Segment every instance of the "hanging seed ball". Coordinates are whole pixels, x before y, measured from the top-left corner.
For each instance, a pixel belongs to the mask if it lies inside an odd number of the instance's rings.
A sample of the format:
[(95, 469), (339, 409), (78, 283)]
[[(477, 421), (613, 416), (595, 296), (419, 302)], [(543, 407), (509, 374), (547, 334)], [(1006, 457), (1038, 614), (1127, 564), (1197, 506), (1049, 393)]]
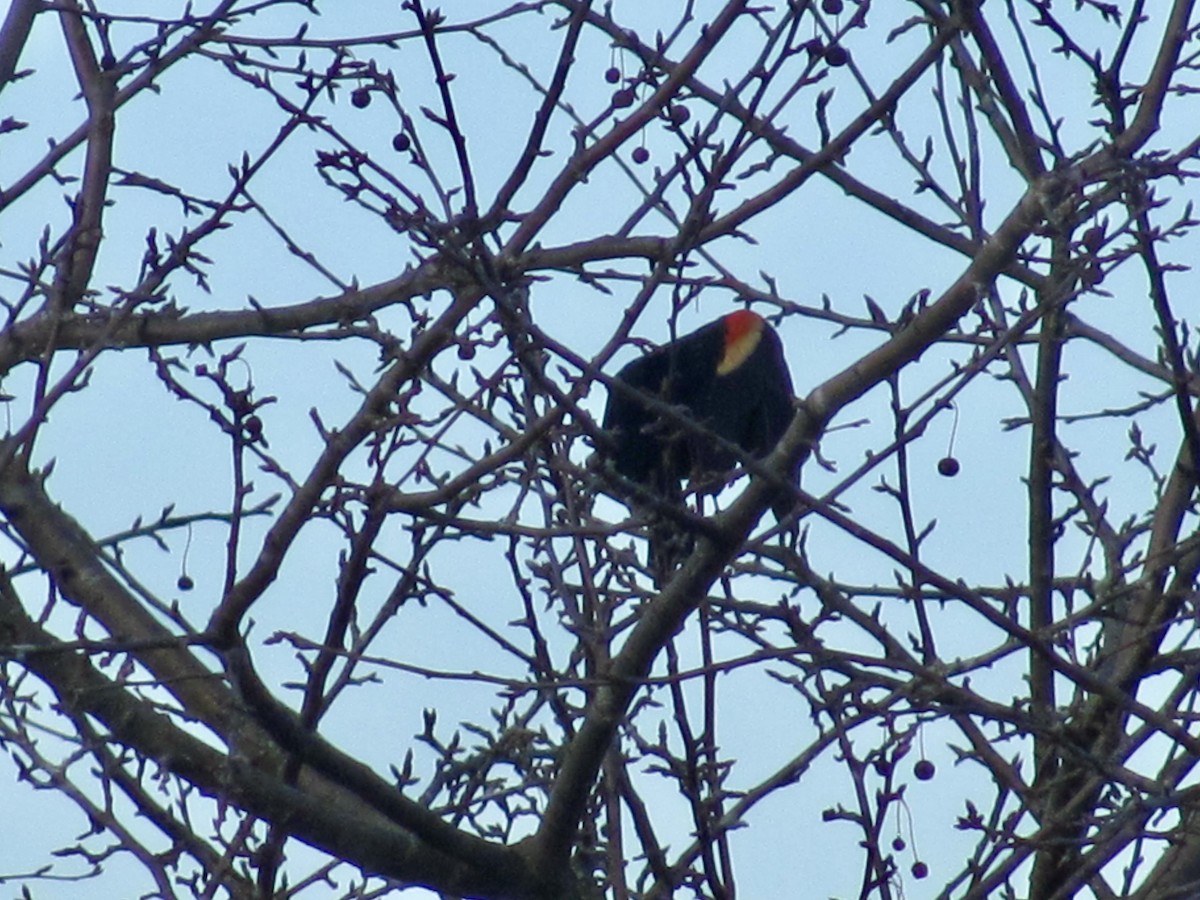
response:
[(645, 146), (638, 146), (632, 152), (632, 158), (633, 162), (640, 165), (648, 161), (650, 157), (650, 152)]
[(926, 759), (922, 759), (917, 762), (914, 767), (914, 774), (918, 780), (927, 781), (931, 780), (935, 776), (936, 768), (932, 761)]
[(183, 591), (191, 591), (194, 587), (194, 580), (189, 576), (185, 574), (180, 576), (177, 581), (177, 588)]
[(360, 109), (365, 108), (371, 103), (371, 93), (366, 87), (361, 87), (354, 90), (351, 94), (351, 102), (353, 106)]
[(822, 11), (830, 15), (838, 15), (843, 11), (844, 5), (843, 0), (822, 0)]
[(825, 50), (825, 61), (832, 67), (841, 67), (846, 65), (849, 60), (849, 53), (845, 48), (839, 45), (834, 45)]
[(262, 420), (256, 415), (249, 415), (244, 422), (244, 427), (247, 438), (252, 442), (258, 440), (262, 435)]
[(937, 470), (939, 474), (945, 477), (955, 477), (959, 472), (961, 467), (959, 461), (951, 455), (940, 459), (937, 464)]
[(622, 88), (614, 93), (612, 97), (612, 105), (617, 108), (625, 108), (633, 105), (635, 98), (634, 91), (630, 88)]
[(902, 837), (898, 836), (892, 840), (892, 847), (894, 851), (899, 852), (904, 850), (906, 846), (906, 843)]
[(604, 74), (605, 81), (611, 84), (616, 84), (620, 79), (621, 75), (620, 71), (615, 65), (607, 69)]
[(680, 104), (670, 106), (668, 114), (670, 121), (677, 126), (681, 126), (687, 122), (690, 118), (690, 112), (687, 107)]
[(1092, 227), (1085, 231), (1081, 239), (1081, 243), (1090, 251), (1094, 253), (1099, 250), (1103, 244), (1105, 237), (1103, 227), (1097, 225)]
[(916, 879), (923, 879), (927, 877), (929, 873), (928, 865), (922, 861), (917, 861), (912, 864), (911, 870), (912, 876)]
[(411, 140), (405, 133), (397, 133), (392, 140), (393, 149), (398, 152), (403, 152), (409, 149), (411, 145)]

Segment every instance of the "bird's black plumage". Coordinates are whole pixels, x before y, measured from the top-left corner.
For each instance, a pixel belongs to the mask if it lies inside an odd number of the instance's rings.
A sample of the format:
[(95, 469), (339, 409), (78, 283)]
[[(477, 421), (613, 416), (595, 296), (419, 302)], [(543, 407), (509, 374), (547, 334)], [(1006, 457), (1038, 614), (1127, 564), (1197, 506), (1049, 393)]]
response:
[[(603, 423), (613, 470), (649, 490), (659, 505), (649, 509), (650, 568), (660, 586), (691, 547), (691, 533), (676, 526), (677, 520), (663, 514), (662, 504), (677, 504), (681, 499), (680, 483), (687, 479), (706, 487), (723, 484), (725, 474), (736, 465), (739, 452), (755, 457), (767, 456), (785, 432), (793, 415), (792, 383), (778, 334), (759, 315), (745, 309), (725, 316), (624, 366), (611, 386)], [(790, 499), (777, 505), (776, 516), (783, 517), (790, 508)]]
[[(611, 387), (603, 425), (612, 445), (612, 463), (617, 473), (669, 497), (683, 479), (713, 477), (734, 467), (737, 455), (713, 436), (729, 442), (751, 456), (760, 457), (770, 452), (784, 433), (792, 417), (792, 383), (778, 335), (758, 314), (744, 310), (727, 315), (624, 366), (615, 379), (632, 390)], [(675, 420), (646, 399), (677, 408), (687, 421)]]

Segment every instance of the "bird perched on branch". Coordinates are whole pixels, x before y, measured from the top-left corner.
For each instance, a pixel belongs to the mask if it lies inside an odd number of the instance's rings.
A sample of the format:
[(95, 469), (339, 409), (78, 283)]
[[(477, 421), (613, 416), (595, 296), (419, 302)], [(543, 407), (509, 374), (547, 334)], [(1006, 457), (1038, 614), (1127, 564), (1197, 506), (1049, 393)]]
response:
[[(681, 505), (681, 481), (720, 487), (736, 463), (739, 451), (756, 458), (768, 455), (787, 429), (793, 414), (793, 387), (779, 335), (761, 316), (747, 309), (729, 314), (626, 365), (611, 384), (603, 424), (609, 443), (610, 461), (615, 472), (647, 489), (656, 504)], [(682, 535), (676, 523), (651, 510), (650, 545), (652, 571), (661, 583), (690, 546), (690, 535)]]

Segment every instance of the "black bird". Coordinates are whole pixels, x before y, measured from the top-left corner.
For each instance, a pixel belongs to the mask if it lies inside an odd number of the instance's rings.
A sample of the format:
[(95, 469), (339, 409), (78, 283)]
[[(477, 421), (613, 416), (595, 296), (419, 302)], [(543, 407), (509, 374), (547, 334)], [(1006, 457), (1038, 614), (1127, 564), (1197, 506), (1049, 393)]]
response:
[[(756, 313), (742, 309), (729, 314), (626, 365), (614, 378), (619, 384), (611, 386), (602, 427), (609, 439), (612, 465), (616, 472), (650, 490), (661, 502), (678, 503), (681, 480), (702, 484), (718, 481), (736, 464), (737, 455), (714, 435), (753, 457), (767, 456), (785, 432), (793, 415), (793, 386), (778, 333)], [(651, 527), (651, 562), (655, 569), (656, 529)], [(686, 421), (664, 413), (663, 405), (674, 407)]]

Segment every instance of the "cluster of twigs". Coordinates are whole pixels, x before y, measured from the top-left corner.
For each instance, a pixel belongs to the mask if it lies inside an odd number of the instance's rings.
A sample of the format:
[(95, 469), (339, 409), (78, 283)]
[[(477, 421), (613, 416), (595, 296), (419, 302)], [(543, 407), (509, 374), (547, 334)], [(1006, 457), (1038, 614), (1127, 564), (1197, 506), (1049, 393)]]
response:
[[(127, 857), (137, 861), (139, 888), (163, 896), (371, 896), (422, 885), (450, 898), (762, 897), (782, 883), (859, 897), (1177, 897), (1200, 885), (1200, 823), (1196, 818), (1196, 477), (1200, 464), (1195, 337), (1179, 304), (1196, 223), (1187, 200), (1200, 140), (1191, 124), (1198, 29), (1192, 1), (1053, 4), (1045, 0), (636, 4), (556, 0), (334, 12), (308, 2), (229, 0), (129, 15), (95, 0), (13, 0), (0, 31), (0, 293), (7, 434), (0, 446), (0, 737), (12, 777), (70, 800), (88, 823), (65, 819), (51, 864), (34, 846), (6, 856), (0, 882), (93, 879), (114, 887)], [(771, 317), (787, 345), (800, 392), (791, 429), (768, 459), (746, 459), (715, 512), (698, 498), (673, 514), (695, 549), (660, 590), (647, 572), (643, 525), (603, 461), (608, 439), (596, 422), (614, 362), (740, 303)], [(795, 522), (762, 519), (781, 487), (795, 493)], [(957, 449), (928, 451), (963, 414)], [(198, 115), (215, 101), (230, 119), (228, 131)], [(831, 259), (809, 250), (826, 232), (838, 241)], [(161, 477), (173, 492), (158, 514), (152, 487)], [(166, 435), (179, 450), (171, 460), (149, 450)], [(891, 245), (922, 249), (901, 264)]]

